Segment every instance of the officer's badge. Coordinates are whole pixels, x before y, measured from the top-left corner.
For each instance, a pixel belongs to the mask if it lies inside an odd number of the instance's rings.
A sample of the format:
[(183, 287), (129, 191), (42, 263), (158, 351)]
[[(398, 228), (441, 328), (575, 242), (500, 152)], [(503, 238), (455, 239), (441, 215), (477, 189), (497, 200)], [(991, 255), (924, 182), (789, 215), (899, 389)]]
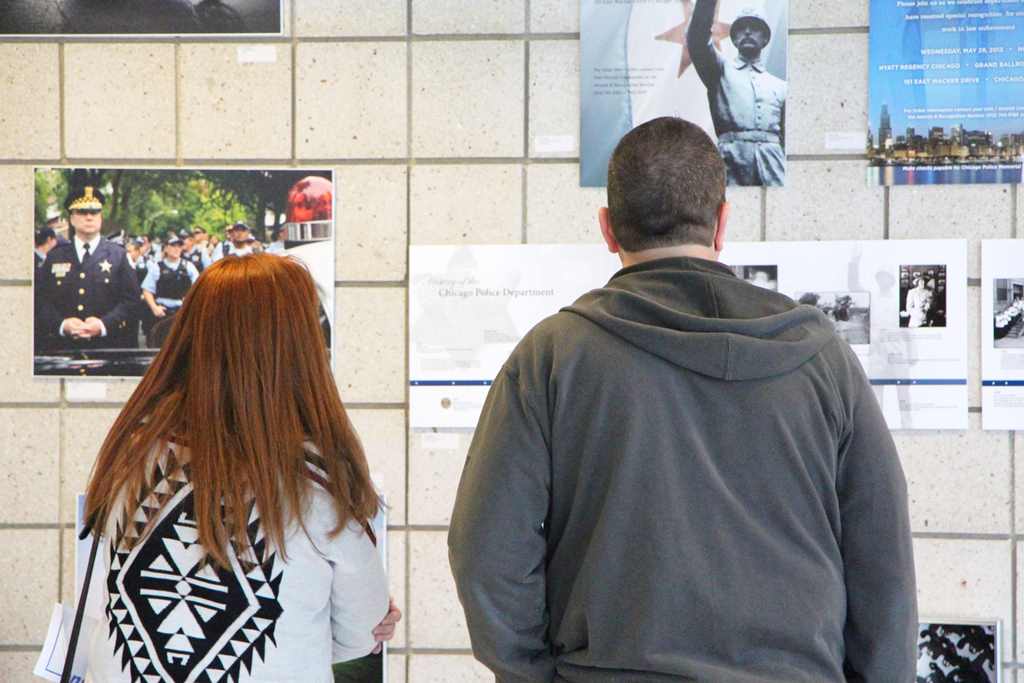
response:
[(61, 263), (56, 263), (52, 264), (51, 268), (51, 272), (53, 276), (57, 278), (61, 278), (65, 277), (71, 268), (71, 264), (66, 262)]
[(99, 265), (100, 269), (105, 273), (110, 273), (112, 268), (112, 264), (106, 258)]

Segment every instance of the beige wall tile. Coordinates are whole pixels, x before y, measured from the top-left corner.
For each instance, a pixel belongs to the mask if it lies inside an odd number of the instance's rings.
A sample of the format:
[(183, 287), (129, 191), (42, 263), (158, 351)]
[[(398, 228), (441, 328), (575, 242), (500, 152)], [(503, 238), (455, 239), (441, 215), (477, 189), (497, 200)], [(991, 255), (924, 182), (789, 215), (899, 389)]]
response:
[(410, 523), (417, 525), (449, 525), (457, 489), (472, 437), (472, 432), (440, 433), (414, 431), (409, 434), (409, 479), (416, 484), (410, 488)]
[(389, 683), (405, 683), (407, 679), (407, 656), (403, 655), (388, 655), (388, 679)]
[(389, 524), (394, 525), (404, 524), (406, 519), (405, 501), (406, 481), (406, 419), (404, 410), (384, 409), (357, 409), (348, 411), (350, 418), (363, 445), (371, 473), (377, 479), (387, 499), (390, 510), (389, 515)]
[(29, 166), (0, 166), (0, 186), (4, 191), (0, 193), (0, 216), (5, 216), (5, 224), (2, 229), (9, 247), (0, 252), (0, 278), (26, 280), (33, 278), (33, 257), (35, 221), (34, 212), (34, 183), (33, 168)]
[(401, 288), (375, 288), (348, 287), (336, 289), (338, 343), (335, 347), (335, 373), (342, 399), (347, 403), (370, 402), (404, 402), (406, 393), (405, 310), (405, 290)]
[[(446, 532), (434, 531), (416, 531), (410, 533), (410, 561), (413, 568), (409, 598), (410, 610), (410, 647), (429, 648), (453, 649), (469, 647), (469, 638), (461, 605), (458, 600), (448, 560)], [(415, 655), (409, 665), (415, 670)]]
[[(1024, 432), (1020, 431), (1013, 432), (1015, 465), (1014, 469), (1015, 479), (1014, 483), (1015, 487), (1015, 499), (1017, 503), (1015, 506), (1015, 528), (1019, 534), (1024, 528)], [(1024, 565), (1019, 565), (1023, 570)]]
[(296, 14), (295, 23), (296, 35), (303, 37), (380, 36), (404, 35), (406, 30), (406, 0), (347, 0), (343, 3), (333, 0), (293, 0)]
[(531, 157), (574, 157), (579, 155), (580, 88), (579, 41), (575, 40), (532, 42), (530, 46), (530, 100), (529, 105), (530, 129), (529, 152)]
[(175, 157), (175, 47), (169, 44), (68, 44), (65, 49), (65, 70), (66, 154), (73, 158), (109, 158), (170, 159)]
[(829, 133), (863, 132), (866, 148), (868, 75), (867, 34), (856, 33), (833, 35), (791, 35), (789, 61), (790, 68), (786, 112), (786, 150), (788, 154), (805, 154), (840, 153), (863, 154), (864, 149), (846, 150), (827, 149), (825, 136)]
[(336, 240), (336, 277), (341, 280), (354, 281), (400, 281), (407, 276), (407, 168), (403, 166), (349, 166), (336, 169), (338, 225)]
[(4, 93), (0, 101), (0, 158), (18, 159), (23, 158), (60, 158), (60, 144), (59, 52), (57, 44), (10, 43), (0, 46), (0, 92)]
[(0, 529), (0, 548), (5, 549), (0, 555), (0, 596), (3, 596), (4, 616), (0, 621), (0, 645), (40, 645), (44, 642), (53, 604), (57, 601), (59, 565), (58, 555), (59, 535), (58, 530)]
[(980, 416), (970, 415), (970, 431), (899, 431), (893, 433), (908, 482), (912, 527), (915, 532), (977, 533), (1010, 533), (1010, 475), (1010, 439), (1007, 432), (980, 431)]
[(408, 550), (407, 535), (405, 531), (391, 530), (388, 537), (388, 569), (390, 594), (396, 605), (402, 612), (402, 619), (399, 623), (394, 638), (390, 643), (391, 648), (403, 648), (406, 644), (406, 625), (409, 618), (408, 611), (408, 604), (406, 596), (407, 556)]
[(120, 411), (117, 409), (77, 408), (64, 411), (64, 427), (62, 435), (64, 458), (60, 485), (61, 489), (62, 521), (70, 523), (75, 520), (75, 497), (80, 493), (84, 493), (90, 472), (105, 438), (109, 430)]
[(524, 0), (412, 0), (413, 34), (464, 33), (486, 34), (493, 33), (521, 33), (524, 29), (525, 17)]
[(410, 658), (409, 677), (410, 683), (490, 683), (495, 680), (494, 674), (489, 671), (472, 657), (467, 655), (447, 655), (437, 654), (421, 655), (417, 654)]
[[(291, 156), (291, 47), (284, 43), (262, 43), (257, 46), (233, 44), (185, 44), (180, 47), (181, 69), (180, 73), (181, 153), (185, 158), (234, 159), (263, 158), (283, 159)], [(243, 53), (255, 47), (260, 50), (275, 50), (273, 63), (240, 63), (240, 57), (250, 58)]]
[(58, 519), (60, 412), (55, 409), (0, 409), (0, 470), (4, 493), (0, 498), (0, 524), (56, 523)]
[(869, 13), (869, 5), (868, 0), (847, 0), (841, 3), (830, 2), (826, 0), (792, 0), (790, 4), (790, 28), (810, 28), (863, 27), (868, 25)]
[(39, 651), (24, 652), (0, 652), (0, 679), (6, 683), (37, 683), (41, 680), (32, 674)]
[(369, 158), (405, 156), (407, 132), (406, 89), (406, 45), (402, 43), (314, 43), (299, 45), (297, 58), (298, 70), (296, 106), (298, 156), (309, 158)]
[(892, 187), (890, 195), (890, 237), (896, 239), (931, 239), (968, 238), (968, 277), (980, 277), (980, 243), (982, 239), (1010, 238), (1012, 229), (1011, 208), (1011, 185), (943, 185), (939, 186), (906, 186)]
[(522, 41), (480, 41), (450, 42), (440, 41), (416, 43), (412, 53), (413, 100), (412, 109), (412, 154), (418, 157), (466, 156), (475, 157), (519, 156), (523, 154), (524, 88), (524, 46)]
[(602, 244), (597, 214), (599, 208), (607, 205), (605, 188), (584, 188), (579, 186), (579, 170), (577, 164), (532, 164), (527, 167), (527, 239), (529, 243), (579, 243)]
[(517, 244), (521, 242), (522, 230), (522, 166), (513, 164), (445, 165), (416, 165), (411, 171), (411, 241), (415, 244)]
[(980, 323), (981, 287), (967, 287), (967, 347), (968, 369), (968, 405), (973, 407), (981, 405), (981, 344)]
[[(952, 540), (939, 539), (914, 539), (919, 614), (922, 620), (953, 617), (970, 618), (1001, 618), (1008, 626), (1011, 622), (1011, 547), (1009, 541)], [(1004, 632), (1003, 651), (1008, 654), (1011, 640), (1008, 627)]]
[(727, 200), (731, 205), (726, 232), (726, 241), (760, 241), (762, 236), (762, 200), (766, 189), (757, 187), (749, 187), (729, 186), (727, 190)]
[(884, 188), (867, 186), (864, 161), (846, 161), (790, 161), (787, 166), (787, 179), (785, 188), (767, 188), (767, 239), (772, 241), (783, 240), (801, 240), (882, 239), (884, 232)]
[(33, 330), (30, 322), (33, 318), (32, 291), (30, 287), (0, 286), (0, 383), (4, 400), (20, 402), (49, 402), (58, 400), (60, 393), (60, 380), (53, 378), (32, 379), (33, 367)]
[(534, 33), (543, 33), (548, 32), (565, 33), (578, 32), (580, 28), (579, 22), (580, 18), (579, 3), (573, 0), (530, 0), (530, 31)]

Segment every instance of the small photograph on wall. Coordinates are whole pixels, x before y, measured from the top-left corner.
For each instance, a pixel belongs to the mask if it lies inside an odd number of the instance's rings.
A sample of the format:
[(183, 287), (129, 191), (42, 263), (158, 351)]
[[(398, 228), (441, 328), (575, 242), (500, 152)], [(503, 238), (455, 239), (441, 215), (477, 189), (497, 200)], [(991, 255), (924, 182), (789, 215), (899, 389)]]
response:
[(4, 0), (0, 5), (0, 36), (98, 36), (277, 35), (283, 34), (283, 0)]
[[(1024, 18), (1020, 2), (911, 2), (903, 0), (870, 0), (869, 73), (869, 128), (866, 141), (869, 160), (869, 183), (887, 185), (920, 185), (974, 183), (1021, 183), (1024, 148), (1024, 63), (1019, 59), (1020, 46), (1024, 45)], [(1000, 11), (986, 12), (962, 11), (968, 6), (997, 4)], [(938, 5), (960, 5), (959, 12)]]
[(782, 186), (785, 182), (788, 21), (788, 0), (618, 0), (581, 0), (581, 186), (600, 187), (607, 185), (607, 165), (616, 144), (628, 131), (650, 120), (665, 116), (679, 117), (702, 127), (717, 145), (725, 162), (728, 184), (746, 186)]
[(749, 283), (773, 291), (778, 291), (778, 265), (755, 265), (753, 266), (732, 266), (732, 269), (736, 276)]
[(334, 313), (334, 182), (331, 170), (315, 169), (216, 170), (200, 169), (37, 168), (35, 172), (34, 301), (34, 376), (91, 377), (142, 376), (163, 344), (189, 291), (204, 271), (220, 259), (262, 252), (297, 258), (307, 266), (316, 284), (325, 343), (331, 349)]
[(946, 265), (901, 265), (899, 278), (900, 286), (900, 299), (899, 324), (901, 328), (942, 328), (946, 327), (947, 301)]
[(844, 292), (806, 292), (796, 295), (797, 303), (815, 306), (834, 324), (837, 335), (851, 345), (870, 345), (870, 302), (871, 298), (869, 292), (856, 291)]
[(993, 280), (993, 316), (994, 348), (1015, 348), (1024, 349), (1024, 277), (1020, 278), (1001, 278)]
[(948, 683), (969, 681), (973, 683), (997, 683), (1002, 680), (998, 664), (1000, 660), (999, 651), (1000, 634), (998, 621), (961, 623), (937, 622), (923, 622), (919, 624), (917, 648), (918, 652), (916, 683)]

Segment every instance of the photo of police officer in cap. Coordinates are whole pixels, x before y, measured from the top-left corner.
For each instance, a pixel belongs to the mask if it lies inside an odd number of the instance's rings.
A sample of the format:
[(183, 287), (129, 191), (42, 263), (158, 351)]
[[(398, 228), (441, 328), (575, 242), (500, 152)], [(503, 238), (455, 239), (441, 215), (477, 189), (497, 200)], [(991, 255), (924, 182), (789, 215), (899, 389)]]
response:
[(91, 184), (71, 188), (64, 204), (73, 235), (68, 243), (56, 245), (48, 251), (35, 279), (35, 346), (37, 354), (53, 352), (80, 352), (99, 349), (134, 348), (138, 344), (131, 332), (139, 313), (140, 291), (136, 276), (123, 247), (113, 243), (101, 235), (105, 197), (99, 189)]
[(788, 29), (788, 0), (665, 0), (661, 2), (581, 0), (581, 138), (580, 143), (581, 185), (598, 187), (606, 185), (608, 160), (617, 141), (635, 127), (661, 116), (677, 117), (699, 125), (715, 141), (727, 168), (727, 184), (739, 186), (784, 186), (785, 168)]
[[(183, 257), (184, 242), (179, 235), (171, 233), (166, 240), (162, 252), (162, 258), (158, 261), (149, 263), (147, 276), (141, 284), (143, 298), (148, 308), (149, 315), (144, 319), (143, 330), (147, 337), (147, 347), (160, 347), (158, 341), (167, 335), (159, 332), (167, 327), (182, 305), (187, 292), (199, 277), (199, 272), (193, 263)], [(157, 326), (156, 334), (150, 334)]]

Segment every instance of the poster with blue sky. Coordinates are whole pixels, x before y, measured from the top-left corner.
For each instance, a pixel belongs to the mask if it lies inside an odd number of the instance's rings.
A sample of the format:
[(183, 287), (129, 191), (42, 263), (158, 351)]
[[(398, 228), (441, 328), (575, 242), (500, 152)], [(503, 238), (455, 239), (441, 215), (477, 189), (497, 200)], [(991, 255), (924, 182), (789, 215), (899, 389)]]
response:
[(887, 185), (916, 185), (968, 183), (1020, 183), (1024, 148), (1024, 0), (872, 0), (870, 12), (870, 74), (868, 152), (870, 160), (869, 182)]

